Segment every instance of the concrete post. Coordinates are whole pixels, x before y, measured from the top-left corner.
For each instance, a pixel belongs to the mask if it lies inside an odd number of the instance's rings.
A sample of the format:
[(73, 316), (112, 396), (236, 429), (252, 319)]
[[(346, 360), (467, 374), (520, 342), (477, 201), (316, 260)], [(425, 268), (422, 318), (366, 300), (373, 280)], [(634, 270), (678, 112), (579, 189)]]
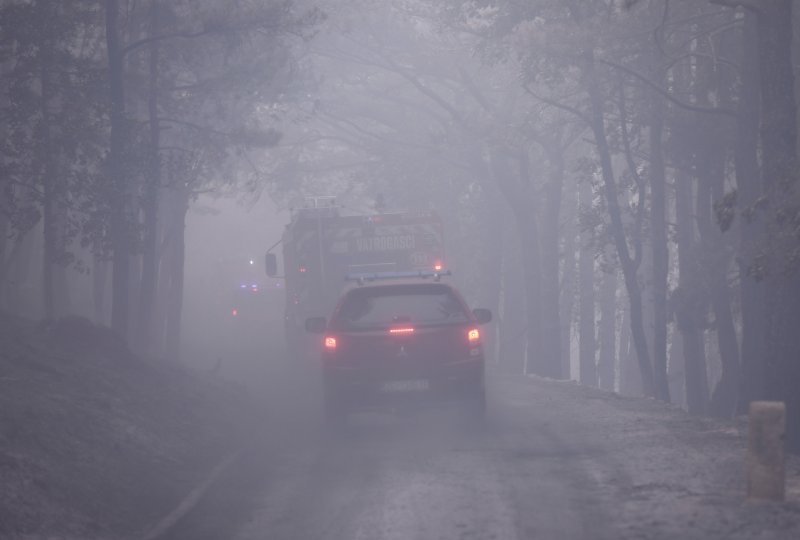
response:
[(751, 499), (778, 501), (783, 501), (785, 496), (784, 442), (786, 409), (784, 402), (751, 402), (749, 409), (748, 445), (747, 460), (747, 497)]

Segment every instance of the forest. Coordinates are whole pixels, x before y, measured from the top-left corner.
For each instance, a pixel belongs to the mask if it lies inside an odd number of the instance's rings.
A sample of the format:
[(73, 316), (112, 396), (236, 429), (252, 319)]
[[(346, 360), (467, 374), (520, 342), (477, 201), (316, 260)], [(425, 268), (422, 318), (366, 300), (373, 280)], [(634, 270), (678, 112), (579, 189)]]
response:
[(644, 395), (685, 408), (692, 414), (728, 418), (744, 414), (752, 400), (774, 400), (788, 404), (788, 446), (800, 451), (800, 194), (798, 190), (797, 89), (795, 75), (800, 19), (791, 0), (1, 0), (0, 9), (0, 310), (46, 321), (75, 313), (112, 328), (139, 352), (176, 361), (180, 356), (184, 288), (186, 217), (201, 200), (269, 198), (286, 209), (307, 195), (334, 195), (348, 207), (365, 209), (382, 200), (394, 208), (436, 208), (446, 222), (449, 265), (472, 296), (497, 314), (495, 361), (504, 372), (567, 379), (628, 395)]

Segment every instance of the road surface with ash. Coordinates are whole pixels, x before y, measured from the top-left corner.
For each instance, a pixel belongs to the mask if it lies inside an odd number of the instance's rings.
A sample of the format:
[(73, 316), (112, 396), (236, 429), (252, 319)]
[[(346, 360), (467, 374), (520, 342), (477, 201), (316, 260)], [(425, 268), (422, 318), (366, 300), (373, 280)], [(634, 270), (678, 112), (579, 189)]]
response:
[(273, 378), (271, 416), (262, 429), (266, 451), (252, 452), (173, 533), (173, 538), (254, 540), (535, 539), (795, 539), (800, 538), (800, 469), (796, 460), (789, 460), (788, 501), (782, 504), (755, 504), (744, 501), (744, 426), (694, 418), (674, 408), (651, 400), (625, 398), (572, 384), (534, 379), (515, 381), (491, 378), (490, 414), (483, 424), (475, 424), (456, 411), (437, 410), (406, 415), (356, 415), (342, 433), (324, 434), (317, 417), (314, 385), (276, 384), (281, 378)]

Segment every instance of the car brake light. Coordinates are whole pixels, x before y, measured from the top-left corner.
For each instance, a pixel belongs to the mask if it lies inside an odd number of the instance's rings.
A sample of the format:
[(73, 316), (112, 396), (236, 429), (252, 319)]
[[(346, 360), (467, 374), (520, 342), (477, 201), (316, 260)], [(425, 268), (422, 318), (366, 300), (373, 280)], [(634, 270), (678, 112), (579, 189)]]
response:
[(412, 327), (395, 327), (397, 328), (392, 328), (389, 330), (390, 334), (410, 334), (414, 333), (415, 329)]
[(440, 261), (436, 261), (434, 264), (434, 271), (438, 272), (443, 270), (443, 265)]
[(298, 269), (299, 272), (301, 273), (305, 273), (307, 272), (307, 268), (303, 265), (301, 265)]
[(478, 329), (477, 328), (473, 328), (468, 331), (468, 340), (471, 344), (475, 344), (479, 342), (480, 338), (480, 333)]
[(324, 338), (324, 345), (326, 349), (331, 350), (335, 350), (337, 346), (337, 341), (335, 337), (329, 336)]

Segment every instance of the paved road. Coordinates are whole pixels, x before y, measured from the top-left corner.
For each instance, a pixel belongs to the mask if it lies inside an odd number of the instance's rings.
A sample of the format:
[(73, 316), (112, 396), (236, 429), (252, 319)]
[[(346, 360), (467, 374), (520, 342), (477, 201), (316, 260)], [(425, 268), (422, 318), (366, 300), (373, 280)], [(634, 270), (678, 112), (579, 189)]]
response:
[(521, 382), (490, 378), (490, 412), (485, 423), (475, 423), (454, 410), (427, 411), (405, 416), (357, 415), (343, 432), (330, 434), (321, 429), (317, 386), (309, 382), (308, 371), (292, 369), (288, 377), (285, 363), (274, 365), (266, 376), (264, 424), (255, 431), (264, 440), (171, 536), (171, 540), (369, 540), (532, 539), (541, 540), (664, 539), (800, 539), (800, 506), (796, 500), (779, 507), (744, 504), (742, 465), (744, 436), (734, 425), (694, 418), (657, 401), (624, 398), (571, 384), (532, 380)]
[[(592, 471), (583, 465), (601, 457), (602, 450), (588, 446), (581, 430), (556, 436), (545, 400), (521, 386), (494, 383), (490, 415), (484, 423), (476, 423), (456, 410), (426, 411), (407, 416), (379, 415), (355, 415), (342, 433), (322, 434), (315, 416), (313, 400), (307, 400), (306, 414), (279, 414), (274, 420), (285, 439), (262, 460), (267, 471), (264, 489), (255, 496), (248, 518), (237, 525), (236, 540), (291, 540), (303, 539), (360, 540), (568, 538), (617, 538), (609, 524), (613, 509), (606, 507)], [(297, 394), (293, 406), (297, 410)]]

